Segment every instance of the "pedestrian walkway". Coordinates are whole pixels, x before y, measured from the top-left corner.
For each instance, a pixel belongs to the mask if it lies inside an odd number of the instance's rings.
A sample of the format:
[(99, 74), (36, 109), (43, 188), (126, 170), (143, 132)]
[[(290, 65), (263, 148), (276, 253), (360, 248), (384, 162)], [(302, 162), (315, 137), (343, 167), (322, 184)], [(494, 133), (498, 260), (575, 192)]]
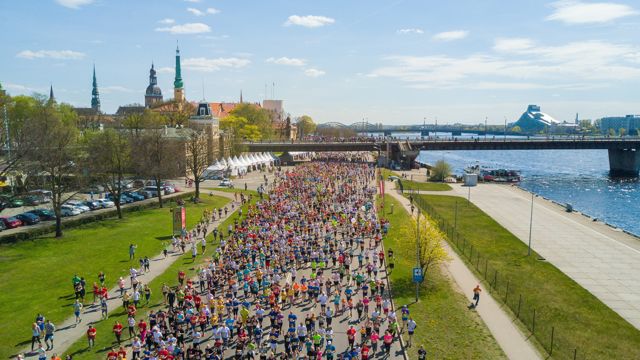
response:
[[(74, 343), (79, 339), (86, 337), (86, 326), (102, 320), (99, 302), (94, 305), (87, 305), (83, 310), (81, 316), (82, 322), (76, 326), (75, 316), (72, 315), (60, 324), (56, 324), (57, 328), (55, 335), (55, 347), (53, 351), (59, 354), (63, 353)], [(168, 256), (165, 258), (162, 253), (151, 259), (150, 271), (137, 275), (141, 282), (148, 284), (155, 278), (165, 272), (174, 262), (184, 254), (169, 252)], [(113, 312), (117, 310), (121, 310), (122, 302), (121, 296), (113, 296), (120, 293), (118, 285), (109, 290), (110, 297), (107, 302), (109, 313)], [(225, 216), (209, 224), (207, 233), (211, 233), (213, 229), (223, 222), (229, 217), (233, 215), (235, 211), (231, 211)], [(213, 195), (225, 197), (234, 201), (234, 195), (230, 193), (218, 191), (213, 191)], [(37, 356), (37, 352), (31, 352), (29, 347), (22, 352), (28, 357), (33, 357)]]
[[(640, 329), (640, 245), (637, 238), (576, 213), (568, 213), (561, 207), (549, 201), (535, 197), (533, 201), (533, 224), (531, 234), (531, 245), (536, 252), (599, 299), (638, 329)], [(528, 244), (532, 199), (531, 194), (516, 187), (491, 184), (481, 184), (471, 189), (471, 201), (522, 241)], [(467, 197), (469, 189), (453, 184), (454, 194)]]
[[(525, 360), (542, 359), (539, 353), (526, 337), (513, 322), (512, 318), (502, 309), (499, 303), (487, 294), (481, 297), (478, 307), (471, 311), (476, 311), (480, 316), (506, 355), (510, 359)], [(451, 248), (447, 242), (442, 242), (445, 248), (452, 260), (445, 265), (445, 267), (461, 291), (466, 295), (471, 294), (473, 288), (481, 282), (467, 267), (455, 251)], [(400, 202), (409, 213), (411, 210), (411, 205), (409, 200), (397, 192), (394, 187), (394, 182), (385, 182), (390, 187), (387, 193)]]

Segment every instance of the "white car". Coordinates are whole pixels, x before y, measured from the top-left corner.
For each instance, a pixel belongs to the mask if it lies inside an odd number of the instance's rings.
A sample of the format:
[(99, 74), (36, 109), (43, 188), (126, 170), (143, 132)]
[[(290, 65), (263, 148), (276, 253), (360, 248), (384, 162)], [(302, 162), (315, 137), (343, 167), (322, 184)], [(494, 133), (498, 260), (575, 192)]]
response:
[(149, 185), (144, 188), (144, 192), (145, 191), (152, 197), (157, 197), (158, 195), (158, 191), (155, 185)]
[(65, 203), (76, 208), (82, 212), (82, 213), (90, 211), (91, 209), (86, 205), (82, 202), (77, 200), (70, 200)]
[(81, 214), (81, 211), (77, 208), (73, 206), (65, 204), (61, 206), (61, 215), (64, 217), (71, 216), (75, 216)]
[(115, 204), (113, 201), (103, 198), (101, 199), (94, 200), (97, 202), (101, 205), (102, 208), (110, 208), (115, 206)]
[(221, 181), (219, 185), (221, 187), (227, 187), (232, 188), (233, 186), (233, 182), (229, 179), (225, 179)]

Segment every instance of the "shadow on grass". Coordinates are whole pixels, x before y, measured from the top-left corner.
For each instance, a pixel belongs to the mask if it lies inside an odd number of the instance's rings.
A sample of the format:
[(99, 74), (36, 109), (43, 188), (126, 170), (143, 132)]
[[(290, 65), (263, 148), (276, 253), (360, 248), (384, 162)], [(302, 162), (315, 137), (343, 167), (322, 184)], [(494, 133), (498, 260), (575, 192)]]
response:
[(161, 236), (155, 237), (155, 239), (160, 240), (168, 240), (172, 239), (172, 236), (170, 235), (166, 235), (168, 236)]

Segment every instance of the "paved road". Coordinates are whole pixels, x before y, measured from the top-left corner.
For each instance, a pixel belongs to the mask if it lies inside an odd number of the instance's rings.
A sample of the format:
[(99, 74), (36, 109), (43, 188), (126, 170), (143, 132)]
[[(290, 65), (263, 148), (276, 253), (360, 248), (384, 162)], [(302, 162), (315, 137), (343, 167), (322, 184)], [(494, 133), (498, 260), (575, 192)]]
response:
[[(524, 360), (531, 359), (543, 359), (538, 352), (525, 336), (513, 322), (511, 317), (503, 310), (500, 304), (491, 297), (486, 295), (481, 298), (480, 303), (476, 310), (506, 355), (510, 359)], [(449, 247), (448, 243), (444, 242), (444, 246), (452, 260), (445, 267), (461, 291), (471, 299), (468, 295), (475, 286), (481, 282), (467, 267), (454, 250)], [(402, 203), (406, 210), (410, 213), (410, 203), (408, 199), (393, 190), (395, 182), (386, 181), (386, 185), (390, 188), (387, 193)]]
[[(536, 197), (534, 201), (532, 240), (532, 248), (548, 261), (589, 291), (637, 328), (640, 329), (640, 251), (640, 243), (637, 238), (576, 213), (567, 213), (560, 206)], [(471, 201), (524, 242), (528, 243), (531, 202), (531, 194), (515, 187), (492, 184), (481, 184), (471, 190)], [(453, 185), (453, 193), (466, 197), (468, 189), (458, 185)]]

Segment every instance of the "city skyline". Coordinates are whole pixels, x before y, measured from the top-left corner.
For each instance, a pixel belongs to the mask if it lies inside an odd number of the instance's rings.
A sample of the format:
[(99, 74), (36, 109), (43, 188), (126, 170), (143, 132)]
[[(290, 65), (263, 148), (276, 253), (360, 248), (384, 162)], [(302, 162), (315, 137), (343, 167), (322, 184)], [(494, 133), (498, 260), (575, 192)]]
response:
[(180, 42), (186, 99), (197, 102), (204, 96), (210, 101), (238, 101), (242, 90), (245, 101), (256, 102), (268, 98), (284, 99), (286, 110), (295, 116), (308, 114), (318, 122), (382, 122), (386, 124), (405, 124), (425, 121), (480, 123), (488, 116), (490, 125), (516, 120), (528, 104), (537, 104), (560, 121), (573, 121), (577, 112), (582, 119), (639, 113), (635, 88), (640, 79), (640, 46), (634, 36), (640, 17), (630, 1), (602, 2), (564, 1), (540, 3), (490, 1), (479, 5), (467, 0), (455, 5), (409, 1), (352, 3), (326, 2), (320, 4), (283, 1), (239, 5), (221, 0), (171, 0), (159, 4), (143, 1), (130, 4), (124, 1), (50, 0), (0, 4), (3, 33), (12, 33), (2, 50), (0, 65), (5, 70), (0, 81), (9, 94), (47, 93), (52, 83), (57, 100), (84, 107), (90, 106), (92, 71), (95, 62), (102, 110), (113, 114), (119, 105), (142, 103), (152, 61), (156, 65), (158, 84), (168, 99), (173, 90), (175, 42)]

